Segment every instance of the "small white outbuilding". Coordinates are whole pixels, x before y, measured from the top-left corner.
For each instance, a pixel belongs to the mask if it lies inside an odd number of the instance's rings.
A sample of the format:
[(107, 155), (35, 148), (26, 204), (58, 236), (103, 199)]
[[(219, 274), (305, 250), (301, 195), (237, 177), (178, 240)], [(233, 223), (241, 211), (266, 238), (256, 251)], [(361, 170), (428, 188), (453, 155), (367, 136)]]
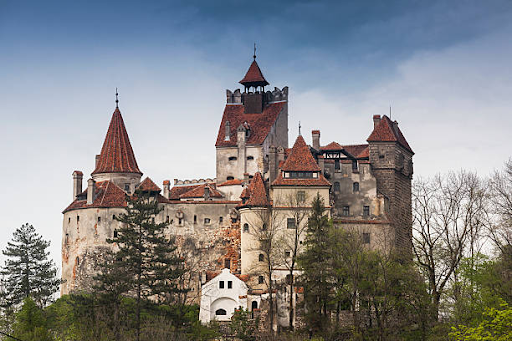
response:
[(236, 309), (247, 309), (247, 287), (245, 283), (237, 277), (230, 273), (229, 269), (224, 268), (221, 273), (202, 286), (201, 299), (199, 318), (202, 324), (208, 324), (211, 320), (224, 321), (229, 321), (233, 315)]

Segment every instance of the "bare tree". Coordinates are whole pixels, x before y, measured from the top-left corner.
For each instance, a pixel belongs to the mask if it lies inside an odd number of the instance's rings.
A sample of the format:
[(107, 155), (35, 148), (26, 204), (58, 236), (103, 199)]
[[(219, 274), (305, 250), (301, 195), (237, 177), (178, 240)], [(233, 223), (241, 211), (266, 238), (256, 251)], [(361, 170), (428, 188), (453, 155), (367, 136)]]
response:
[(455, 173), (451, 172), (444, 176), (438, 175), (431, 179), (421, 179), (413, 184), (413, 212), (414, 216), (413, 233), (413, 248), (416, 258), (421, 270), (428, 282), (428, 286), (434, 308), (433, 317), (437, 320), (441, 298), (450, 280), (456, 279), (457, 270), (463, 257), (467, 256), (472, 257), (481, 250), (483, 238), (482, 234), (486, 219), (486, 198), (483, 184), (476, 174), (463, 171)]
[(287, 196), (286, 200), (279, 200), (279, 202), (283, 202), (286, 206), (282, 208), (275, 208), (281, 210), (283, 217), (286, 216), (286, 228), (283, 228), (278, 239), (281, 251), (278, 255), (281, 261), (279, 262), (288, 270), (287, 283), (289, 290), (289, 306), (288, 310), (289, 316), (289, 326), (292, 331), (294, 328), (294, 319), (296, 302), (294, 301), (295, 275), (297, 268), (297, 257), (301, 250), (301, 244), (307, 231), (308, 226), (306, 220), (311, 211), (311, 206), (304, 192), (305, 191), (298, 191)]
[(247, 215), (248, 221), (252, 227), (248, 232), (257, 243), (247, 251), (254, 252), (259, 252), (258, 259), (258, 263), (254, 265), (251, 271), (254, 274), (264, 273), (265, 283), (268, 289), (269, 301), (269, 332), (273, 334), (273, 326), (276, 314), (276, 309), (274, 299), (274, 293), (275, 287), (272, 275), (282, 264), (279, 255), (281, 251), (280, 244), (278, 240), (280, 234), (279, 231), (282, 227), (282, 218), (278, 211), (274, 210), (270, 207), (256, 207), (248, 209), (254, 214)]
[(492, 213), (494, 214), (496, 219), (489, 226), (490, 238), (503, 254), (505, 248), (512, 245), (512, 159), (509, 159), (505, 164), (504, 170), (494, 172), (489, 181), (489, 187), (491, 192), (490, 199), (492, 206)]

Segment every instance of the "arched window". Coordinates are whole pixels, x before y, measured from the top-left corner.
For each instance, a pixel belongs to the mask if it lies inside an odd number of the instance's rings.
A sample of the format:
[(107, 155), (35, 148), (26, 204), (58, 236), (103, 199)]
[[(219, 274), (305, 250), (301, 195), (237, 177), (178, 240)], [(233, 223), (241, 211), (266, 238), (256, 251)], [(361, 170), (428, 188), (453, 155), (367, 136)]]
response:
[(227, 314), (226, 310), (221, 308), (221, 309), (216, 310), (215, 314), (218, 315), (227, 315)]
[(259, 261), (262, 262), (264, 261), (264, 255), (263, 254), (259, 254)]
[(340, 190), (340, 184), (339, 182), (335, 182), (334, 185), (334, 190), (335, 192), (339, 192)]
[(248, 232), (249, 230), (249, 225), (246, 223), (244, 223), (243, 228), (243, 232)]
[(258, 304), (257, 301), (252, 301), (251, 308), (253, 310), (258, 308)]
[(353, 185), (353, 192), (356, 193), (354, 192), (359, 192), (359, 182), (354, 182)]

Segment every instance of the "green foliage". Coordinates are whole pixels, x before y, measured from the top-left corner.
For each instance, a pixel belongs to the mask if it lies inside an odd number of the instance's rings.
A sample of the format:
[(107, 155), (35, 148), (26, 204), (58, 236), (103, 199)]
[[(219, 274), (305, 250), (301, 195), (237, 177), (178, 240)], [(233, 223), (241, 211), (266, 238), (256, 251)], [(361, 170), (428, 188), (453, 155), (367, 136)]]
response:
[(46, 318), (43, 312), (30, 297), (29, 297), (24, 300), (22, 308), (16, 315), (16, 320), (13, 327), (13, 333), (15, 337), (25, 341), (49, 341), (53, 340), (47, 328)]
[(49, 253), (47, 250), (51, 242), (43, 240), (41, 235), (37, 234), (33, 226), (27, 223), (23, 225), (14, 232), (12, 241), (8, 242), (7, 248), (1, 252), (8, 258), (0, 273), (5, 276), (4, 287), (2, 294), (2, 299), (4, 306), (13, 306), (18, 304), (28, 297), (32, 297), (39, 306), (43, 307), (51, 300), (51, 296), (58, 290), (60, 281), (56, 276), (57, 270), (53, 261), (48, 259)]
[(237, 309), (231, 318), (230, 329), (233, 335), (237, 338), (243, 341), (250, 341), (256, 339), (256, 334), (259, 323), (259, 317), (255, 319), (251, 319), (251, 313), (247, 310), (243, 309)]
[(487, 341), (494, 340), (501, 341), (512, 340), (512, 307), (505, 303), (501, 303), (500, 309), (492, 308), (485, 308), (483, 315), (483, 320), (475, 327), (470, 327), (462, 325), (452, 328), (453, 332), (449, 334), (454, 340), (467, 341)]

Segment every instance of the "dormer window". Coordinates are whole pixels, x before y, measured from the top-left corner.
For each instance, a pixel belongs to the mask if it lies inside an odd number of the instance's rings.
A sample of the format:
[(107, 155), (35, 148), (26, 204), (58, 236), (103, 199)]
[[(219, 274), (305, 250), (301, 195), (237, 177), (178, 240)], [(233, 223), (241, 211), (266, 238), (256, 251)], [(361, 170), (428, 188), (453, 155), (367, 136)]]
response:
[(303, 179), (314, 178), (318, 178), (318, 172), (303, 172), (291, 171), (289, 172), (284, 172), (284, 177), (287, 178)]

